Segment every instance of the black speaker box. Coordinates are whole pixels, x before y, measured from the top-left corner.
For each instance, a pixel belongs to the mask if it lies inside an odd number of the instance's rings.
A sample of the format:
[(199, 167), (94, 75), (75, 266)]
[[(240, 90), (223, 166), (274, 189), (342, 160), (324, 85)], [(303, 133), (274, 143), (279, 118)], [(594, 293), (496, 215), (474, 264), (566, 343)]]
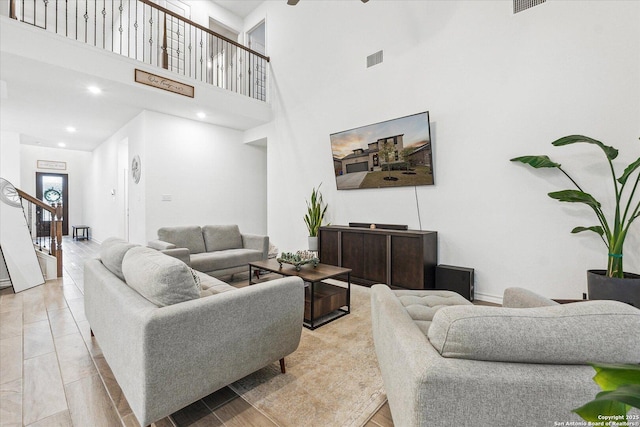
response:
[(474, 298), (474, 269), (447, 265), (438, 265), (436, 268), (436, 273), (435, 288), (442, 290), (450, 290), (458, 293), (468, 300), (473, 302)]

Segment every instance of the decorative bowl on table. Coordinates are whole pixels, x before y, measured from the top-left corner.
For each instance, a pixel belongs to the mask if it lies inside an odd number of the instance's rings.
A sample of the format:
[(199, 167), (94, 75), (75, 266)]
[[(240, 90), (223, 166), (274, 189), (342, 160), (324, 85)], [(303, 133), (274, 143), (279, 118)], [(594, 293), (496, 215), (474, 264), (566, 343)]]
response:
[(295, 267), (296, 271), (300, 271), (301, 267), (306, 264), (313, 264), (314, 269), (318, 264), (319, 260), (313, 252), (307, 251), (298, 251), (295, 253), (284, 252), (275, 260), (279, 263), (281, 269), (283, 264), (289, 264)]

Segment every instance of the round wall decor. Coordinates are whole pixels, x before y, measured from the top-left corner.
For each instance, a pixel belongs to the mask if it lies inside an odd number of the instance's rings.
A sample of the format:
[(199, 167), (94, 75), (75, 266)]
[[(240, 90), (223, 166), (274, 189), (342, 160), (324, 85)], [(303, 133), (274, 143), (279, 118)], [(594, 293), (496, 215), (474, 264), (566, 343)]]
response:
[(135, 155), (132, 160), (131, 167), (131, 173), (135, 183), (139, 183), (141, 176), (141, 163), (139, 155)]
[(50, 203), (54, 203), (60, 201), (61, 197), (62, 197), (60, 192), (53, 188), (50, 188), (44, 192), (44, 199)]

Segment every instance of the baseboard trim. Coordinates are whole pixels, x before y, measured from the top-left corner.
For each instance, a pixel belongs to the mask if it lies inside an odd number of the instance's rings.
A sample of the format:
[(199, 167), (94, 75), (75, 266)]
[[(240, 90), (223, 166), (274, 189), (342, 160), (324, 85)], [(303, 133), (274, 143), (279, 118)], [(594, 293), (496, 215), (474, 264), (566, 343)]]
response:
[(478, 300), (493, 303), (502, 305), (503, 301), (503, 299), (501, 296), (497, 296), (483, 293), (475, 291), (475, 300)]
[(3, 289), (11, 287), (12, 285), (10, 278), (6, 278), (8, 279), (4, 279), (0, 280), (0, 289)]

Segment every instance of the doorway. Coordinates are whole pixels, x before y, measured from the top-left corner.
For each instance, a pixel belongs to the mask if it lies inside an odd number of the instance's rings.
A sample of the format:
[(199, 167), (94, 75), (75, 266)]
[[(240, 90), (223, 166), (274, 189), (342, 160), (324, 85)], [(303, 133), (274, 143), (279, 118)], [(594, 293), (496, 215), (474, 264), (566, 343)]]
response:
[[(233, 91), (237, 91), (237, 85), (236, 76), (238, 65), (238, 48), (234, 45), (223, 39), (217, 37), (209, 36), (209, 59), (207, 62), (208, 76), (207, 81), (219, 87)], [(239, 33), (216, 20), (210, 17), (209, 20), (209, 29), (214, 32), (232, 41), (237, 42), (239, 38)]]
[[(249, 76), (248, 81), (248, 88), (247, 88), (249, 96), (261, 100), (266, 100), (266, 61), (258, 60), (254, 63), (250, 63), (248, 67), (248, 72)], [(266, 55), (266, 33), (265, 22), (264, 20), (247, 32), (248, 46), (251, 49), (261, 54)]]
[[(62, 231), (62, 235), (68, 235), (68, 214), (69, 210), (68, 197), (68, 174), (60, 174), (36, 172), (36, 198), (51, 206), (55, 204), (61, 203), (63, 208)], [(37, 237), (49, 237), (50, 233), (52, 217), (50, 212), (38, 207), (36, 210), (36, 223)]]

